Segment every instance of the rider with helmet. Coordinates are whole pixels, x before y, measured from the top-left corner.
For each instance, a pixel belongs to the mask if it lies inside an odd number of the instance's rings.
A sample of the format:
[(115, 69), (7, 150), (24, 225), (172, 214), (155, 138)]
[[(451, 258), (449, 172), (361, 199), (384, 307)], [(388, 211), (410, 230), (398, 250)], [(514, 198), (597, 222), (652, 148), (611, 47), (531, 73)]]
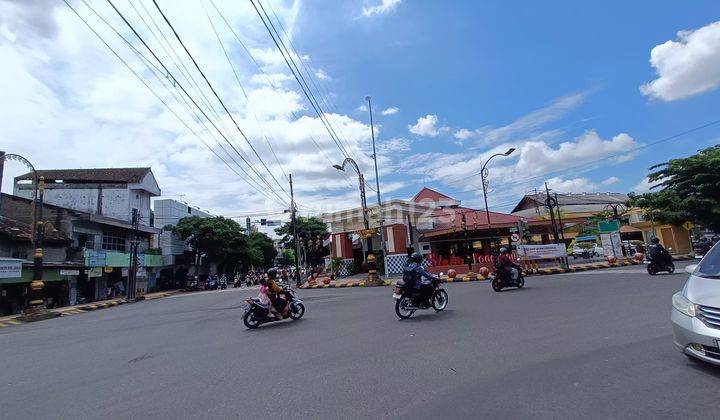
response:
[(662, 265), (666, 265), (673, 259), (669, 253), (662, 245), (658, 237), (653, 237), (651, 240), (651, 244), (648, 248), (648, 254), (651, 261), (655, 264)]
[(423, 257), (420, 253), (415, 252), (411, 255), (409, 264), (405, 267), (403, 275), (403, 280), (406, 286), (410, 289), (417, 291), (419, 295), (421, 305), (427, 305), (435, 288), (435, 284), (440, 282), (439, 278), (426, 271), (422, 265)]
[(287, 309), (287, 305), (288, 301), (285, 296), (283, 289), (277, 284), (276, 280), (278, 276), (278, 270), (275, 268), (270, 268), (267, 272), (267, 279), (268, 295), (273, 305), (278, 312), (282, 313), (283, 316), (285, 316)]
[(508, 249), (505, 247), (501, 247), (499, 251), (500, 251), (500, 255), (498, 257), (498, 268), (504, 271), (508, 275), (511, 280), (517, 280), (519, 272), (509, 253)]

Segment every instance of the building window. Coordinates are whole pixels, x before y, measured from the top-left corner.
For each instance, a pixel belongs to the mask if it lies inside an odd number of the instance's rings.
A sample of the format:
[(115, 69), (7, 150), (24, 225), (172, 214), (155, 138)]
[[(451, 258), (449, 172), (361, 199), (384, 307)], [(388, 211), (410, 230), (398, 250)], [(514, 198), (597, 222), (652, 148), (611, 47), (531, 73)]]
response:
[(102, 249), (106, 250), (126, 252), (126, 235), (122, 234), (108, 232), (104, 232), (103, 235)]
[(91, 250), (95, 248), (94, 245), (94, 235), (84, 234), (79, 234), (78, 237), (78, 246), (82, 248), (91, 249)]

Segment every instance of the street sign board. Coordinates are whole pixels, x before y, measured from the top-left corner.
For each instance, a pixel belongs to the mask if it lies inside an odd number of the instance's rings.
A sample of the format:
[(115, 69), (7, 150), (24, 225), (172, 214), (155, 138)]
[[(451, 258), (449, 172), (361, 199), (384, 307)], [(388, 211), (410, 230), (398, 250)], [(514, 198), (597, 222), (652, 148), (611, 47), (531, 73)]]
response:
[(517, 233), (512, 233), (511, 236), (511, 241), (514, 243), (519, 242), (520, 238), (519, 234)]
[(614, 219), (610, 220), (598, 221), (598, 229), (600, 233), (606, 233), (615, 232), (619, 231), (620, 225), (619, 221)]
[(615, 256), (622, 255), (622, 245), (619, 232), (610, 232), (608, 233), (603, 233), (600, 235), (601, 239), (604, 256)]
[(685, 222), (684, 222), (682, 226), (687, 230), (690, 231), (694, 226), (694, 225), (692, 222), (688, 221)]
[(0, 278), (20, 278), (21, 276), (22, 265), (22, 261), (14, 261), (0, 260)]
[(80, 270), (71, 270), (61, 269), (60, 271), (60, 275), (72, 276), (76, 276), (80, 274)]
[(547, 245), (518, 245), (517, 248), (518, 255), (527, 260), (550, 259), (565, 257), (567, 256), (564, 244), (549, 244)]

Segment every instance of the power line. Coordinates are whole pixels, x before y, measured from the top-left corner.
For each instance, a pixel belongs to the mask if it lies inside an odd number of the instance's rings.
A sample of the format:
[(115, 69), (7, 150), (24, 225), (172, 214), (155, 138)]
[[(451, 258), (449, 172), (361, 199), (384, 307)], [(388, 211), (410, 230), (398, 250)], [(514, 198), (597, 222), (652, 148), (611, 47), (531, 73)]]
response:
[[(165, 107), (167, 109), (208, 149), (232, 171), (237, 174), (240, 178), (247, 182), (233, 167), (212, 149), (199, 135), (199, 134), (182, 119), (152, 87), (128, 64), (126, 60), (122, 58), (88, 22), (85, 18), (82, 17), (76, 9), (71, 6), (67, 0), (62, 0), (66, 5), (93, 33), (112, 54), (148, 89)], [(258, 189), (248, 183), (249, 186), (257, 190), (258, 192), (263, 193), (262, 189)], [(285, 203), (278, 202), (282, 205)]]
[(201, 75), (216, 98), (246, 142), (263, 166), (268, 172), (271, 177), (284, 193), (288, 194), (283, 185), (279, 183), (257, 151), (240, 127), (230, 111), (204, 73), (193, 56), (185, 45), (174, 27), (162, 10), (156, 0), (152, 0), (156, 8), (172, 31), (175, 37), (188, 55), (195, 67)]
[[(222, 12), (217, 6), (213, 0), (209, 0), (211, 4), (223, 21), (229, 30), (258, 70), (265, 78), (268, 84), (279, 97), (282, 98), (279, 88), (276, 86), (262, 67), (257, 61)], [(320, 145), (315, 137), (312, 133), (308, 133), (309, 137), (320, 154), (329, 162), (331, 166), (335, 163), (328, 157), (326, 152)], [(349, 175), (343, 171), (344, 178), (349, 187), (353, 188), (353, 186), (349, 179)], [(290, 111), (294, 121), (298, 121), (300, 117), (296, 112)]]
[[(215, 35), (227, 61), (231, 68), (235, 78), (247, 102), (249, 103), (249, 98), (243, 85), (241, 82), (237, 72), (219, 35), (207, 9), (204, 0), (201, 0), (201, 4), (212, 29)], [(286, 178), (287, 178), (287, 174), (276, 153), (269, 139), (263, 130), (260, 122), (255, 113), (248, 108), (248, 112), (252, 114), (256, 122), (258, 127), (278, 165)]]
[(253, 0), (250, 1), (276, 46), (280, 52), (289, 69), (300, 86), (304, 94), (308, 100), (332, 139), (345, 157), (349, 155), (345, 148), (344, 148), (336, 134), (332, 128), (324, 118), (324, 113), (315, 100), (312, 92), (308, 93), (307, 87), (304, 83), (304, 78), (296, 72), (297, 65), (293, 66), (294, 62), (292, 56), (288, 57), (286, 53), (287, 50), (281, 47), (282, 41), (275, 38), (277, 37), (269, 27), (273, 25), (271, 21), (269, 26), (262, 14)]
[[(225, 141), (241, 158), (248, 166), (268, 187), (283, 203), (285, 199), (277, 193), (273, 187), (267, 181), (243, 155), (229, 140), (225, 135), (209, 117), (205, 111), (199, 106), (195, 100), (187, 91), (182, 84), (173, 77), (173, 80), (177, 85), (203, 115), (218, 132), (222, 136)], [(145, 47), (164, 69), (166, 74), (172, 76), (172, 73), (163, 62), (149, 46), (138, 32), (113, 3), (112, 0), (107, 0), (108, 2), (124, 22)]]

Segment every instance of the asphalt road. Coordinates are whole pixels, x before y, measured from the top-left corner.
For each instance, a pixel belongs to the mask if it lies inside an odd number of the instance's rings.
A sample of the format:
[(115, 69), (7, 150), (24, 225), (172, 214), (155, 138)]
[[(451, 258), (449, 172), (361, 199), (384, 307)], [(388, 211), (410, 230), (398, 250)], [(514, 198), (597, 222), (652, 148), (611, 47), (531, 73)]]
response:
[(717, 418), (720, 369), (689, 361), (673, 349), (669, 319), (671, 295), (681, 287), (687, 276), (680, 268), (675, 275), (648, 276), (640, 266), (617, 269), (527, 278), (525, 289), (494, 293), (486, 282), (448, 284), (449, 306), (443, 314), (425, 311), (404, 322), (395, 317), (390, 288), (327, 289), (300, 291), (308, 309), (304, 319), (266, 325), (251, 331), (242, 326), (241, 298), (258, 292), (237, 289), (183, 295), (0, 330), (0, 416), (7, 419), (80, 418), (332, 418)]

